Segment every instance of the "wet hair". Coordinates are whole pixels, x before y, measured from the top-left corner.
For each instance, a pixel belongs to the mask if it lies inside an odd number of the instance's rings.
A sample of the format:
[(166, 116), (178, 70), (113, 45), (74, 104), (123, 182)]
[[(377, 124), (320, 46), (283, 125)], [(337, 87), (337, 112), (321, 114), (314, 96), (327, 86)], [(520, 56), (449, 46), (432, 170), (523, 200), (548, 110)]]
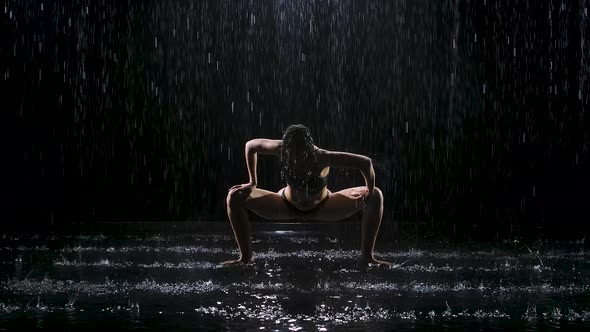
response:
[(310, 155), (315, 154), (313, 138), (312, 137), (309, 128), (302, 124), (292, 124), (284, 130), (282, 139), (281, 156), (281, 180), (286, 181), (288, 176), (292, 174), (292, 172), (295, 160), (293, 153), (294, 151), (303, 152), (302, 154)]

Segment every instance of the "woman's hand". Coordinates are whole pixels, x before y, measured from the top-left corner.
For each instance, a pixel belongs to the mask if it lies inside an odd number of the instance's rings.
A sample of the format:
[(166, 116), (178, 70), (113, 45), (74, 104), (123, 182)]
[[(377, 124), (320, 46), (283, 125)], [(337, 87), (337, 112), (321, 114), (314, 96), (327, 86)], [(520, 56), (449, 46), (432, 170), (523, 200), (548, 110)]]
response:
[(368, 201), (372, 196), (373, 194), (373, 190), (368, 190), (370, 189), (366, 188), (363, 197), (363, 207), (366, 207), (366, 205)]
[(369, 189), (365, 187), (366, 188), (360, 189), (356, 189), (350, 192), (350, 195), (354, 198), (361, 198), (363, 203), (363, 208), (365, 207), (368, 200), (372, 195), (372, 191), (369, 191)]
[(252, 183), (245, 183), (247, 184), (242, 184), (236, 185), (230, 188), (228, 191), (231, 194), (235, 192), (239, 196), (237, 197), (241, 197), (245, 202), (252, 192), (255, 187), (256, 189), (256, 185)]

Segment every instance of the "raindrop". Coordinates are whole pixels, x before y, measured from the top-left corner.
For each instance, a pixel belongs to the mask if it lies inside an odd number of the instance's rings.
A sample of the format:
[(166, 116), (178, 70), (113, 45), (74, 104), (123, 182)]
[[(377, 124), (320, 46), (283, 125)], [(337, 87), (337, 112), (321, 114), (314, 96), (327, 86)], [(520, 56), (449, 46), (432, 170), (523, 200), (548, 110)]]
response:
[(483, 94), (486, 94), (486, 90), (487, 86), (486, 83), (483, 83), (482, 88)]
[(155, 39), (155, 48), (158, 48), (158, 40), (156, 36)]
[(409, 131), (409, 125), (407, 121), (405, 123), (405, 130), (407, 134)]
[(234, 112), (234, 103), (232, 100), (231, 107), (231, 111), (233, 115)]
[(477, 43), (477, 33), (475, 33), (474, 36), (474, 42)]
[(44, 9), (44, 5), (45, 4), (41, 3), (41, 11), (45, 10)]

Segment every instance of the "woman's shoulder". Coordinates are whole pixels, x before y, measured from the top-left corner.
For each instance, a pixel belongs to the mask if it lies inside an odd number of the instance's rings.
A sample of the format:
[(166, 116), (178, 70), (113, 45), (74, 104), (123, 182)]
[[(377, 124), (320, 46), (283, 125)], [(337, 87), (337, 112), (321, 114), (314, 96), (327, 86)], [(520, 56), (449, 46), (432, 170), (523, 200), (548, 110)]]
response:
[(314, 149), (317, 154), (320, 155), (324, 155), (330, 151), (327, 150), (322, 148), (315, 145), (314, 144)]
[(319, 148), (317, 154), (318, 158), (318, 162), (325, 166), (330, 166), (346, 168), (363, 168), (366, 164), (366, 163), (372, 161), (369, 157), (359, 154), (341, 151), (332, 151), (324, 149)]
[(323, 170), (323, 165), (327, 165), (329, 162), (328, 156), (330, 152), (329, 150), (324, 149), (317, 146), (315, 146), (316, 157), (316, 161), (320, 166)]
[(282, 140), (274, 139), (259, 138), (252, 139), (245, 144), (258, 153), (265, 154), (271, 154), (278, 155), (282, 148)]

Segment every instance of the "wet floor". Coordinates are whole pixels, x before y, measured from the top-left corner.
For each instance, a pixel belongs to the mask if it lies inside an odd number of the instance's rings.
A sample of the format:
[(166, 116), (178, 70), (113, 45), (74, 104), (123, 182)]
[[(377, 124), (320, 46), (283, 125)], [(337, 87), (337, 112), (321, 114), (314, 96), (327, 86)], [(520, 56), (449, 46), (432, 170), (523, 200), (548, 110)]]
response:
[(250, 265), (228, 267), (219, 265), (221, 261), (238, 257), (229, 229), (211, 234), (180, 232), (141, 232), (114, 236), (97, 234), (86, 235), (40, 234), (16, 232), (0, 234), (0, 268), (1, 274), (0, 329), (29, 328), (133, 328), (239, 330), (408, 330), (418, 328), (444, 327), (449, 330), (503, 328), (522, 330), (543, 330), (557, 328), (590, 328), (590, 253), (585, 252), (582, 242), (539, 242), (528, 244), (505, 242), (486, 245), (427, 243), (416, 245), (382, 240), (378, 244), (377, 257), (396, 263), (393, 269), (363, 268), (356, 265), (358, 241), (317, 232), (259, 231), (254, 234), (255, 261)]

